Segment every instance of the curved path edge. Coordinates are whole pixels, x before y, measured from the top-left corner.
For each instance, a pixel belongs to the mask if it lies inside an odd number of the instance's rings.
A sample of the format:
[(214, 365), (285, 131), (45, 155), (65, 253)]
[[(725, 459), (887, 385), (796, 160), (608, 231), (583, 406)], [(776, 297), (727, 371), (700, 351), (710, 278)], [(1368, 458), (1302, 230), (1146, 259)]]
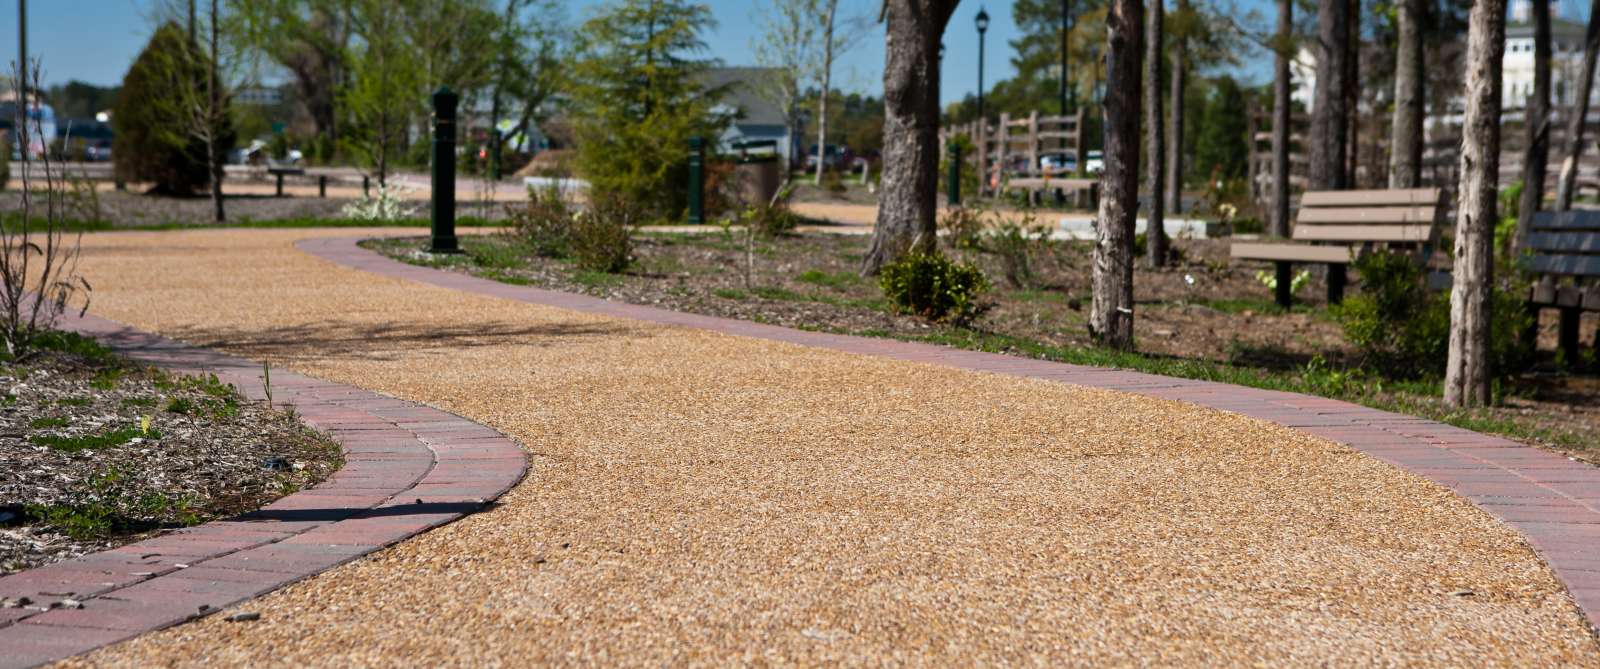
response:
[(358, 246), (363, 236), (305, 239), (295, 245), (304, 252), (340, 265), (378, 274), (482, 295), (591, 313), (875, 356), (1027, 378), (1034, 378), (1180, 401), (1264, 420), (1343, 444), (1450, 489), (1521, 533), (1564, 583), (1596, 632), (1600, 634), (1600, 469), (1551, 452), (1437, 422), (1325, 398), (1204, 381), (963, 350), (928, 344), (815, 332), (610, 301), (594, 297), (502, 283), (461, 273), (407, 264)]
[[(515, 442), (494, 430), (445, 411), (276, 368), (270, 372), (273, 405), (293, 407), (304, 424), (329, 434), (342, 448), (346, 464), (323, 483), (282, 498), (254, 512), (169, 533), (140, 542), (0, 577), (0, 597), (30, 599), (30, 605), (0, 609), (0, 668), (27, 667), (53, 661), (216, 612), (332, 568), (480, 510), (520, 481), (526, 470), (526, 456)], [(63, 318), (59, 327), (91, 336), (125, 356), (180, 374), (213, 374), (251, 400), (268, 399), (261, 364), (187, 345), (90, 315)], [(68, 598), (81, 603), (81, 608), (62, 606)]]

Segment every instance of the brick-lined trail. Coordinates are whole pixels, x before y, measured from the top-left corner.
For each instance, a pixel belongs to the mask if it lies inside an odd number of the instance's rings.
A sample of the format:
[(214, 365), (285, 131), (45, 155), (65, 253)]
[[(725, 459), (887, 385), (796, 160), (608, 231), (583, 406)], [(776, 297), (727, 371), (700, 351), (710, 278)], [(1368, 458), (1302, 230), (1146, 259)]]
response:
[[(958, 369), (972, 354), (834, 337), (828, 348), (778, 341), (805, 337), (750, 325), (747, 338), (706, 330), (697, 318), (665, 316), (680, 326), (630, 318), (660, 314), (575, 299), (565, 308), (529, 303), (549, 296), (447, 276), (438, 282), (501, 295), (479, 294), (346, 267), (294, 247), (297, 240), (355, 234), (288, 230), (95, 235), (87, 238), (83, 268), (96, 287), (95, 313), (133, 326), (310, 375), (440, 407), (513, 436), (529, 450), (528, 476), (494, 507), (248, 603), (262, 620), (236, 624), (214, 617), (139, 638), (80, 659), (102, 665), (361, 665), (858, 663), (1219, 664), (1429, 663), (1445, 665), (1600, 666), (1600, 647), (1561, 581), (1518, 533), (1449, 488), (1303, 430), (1345, 440), (1381, 418), (1255, 394), (1016, 360), (985, 363), (1000, 374)], [(1518, 468), (1504, 447), (1419, 422), (1392, 418), (1390, 459), (1432, 457), (1445, 482), (1485, 481), (1517, 515), (1551, 519), (1541, 549), (1576, 553), (1592, 535), (1581, 522), (1600, 498), (1575, 472), (1524, 449), (1527, 463), (1578, 481), (1496, 478)], [(338, 261), (420, 277), (335, 240), (304, 245)], [(1243, 412), (1279, 400), (1279, 424), (1148, 395), (1190, 396)], [(1143, 395), (1028, 377), (1058, 367), (1055, 378), (1124, 386)], [(1459, 451), (1485, 446), (1480, 469), (1457, 468)]]

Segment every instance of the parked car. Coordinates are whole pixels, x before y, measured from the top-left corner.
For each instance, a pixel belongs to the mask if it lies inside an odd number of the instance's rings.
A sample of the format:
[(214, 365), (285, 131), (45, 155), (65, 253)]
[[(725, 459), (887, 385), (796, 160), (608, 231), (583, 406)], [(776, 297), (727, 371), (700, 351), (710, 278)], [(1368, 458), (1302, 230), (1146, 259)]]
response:
[[(827, 145), (824, 151), (824, 167), (829, 170), (837, 169), (841, 165), (850, 164), (852, 156), (847, 148), (835, 145)], [(817, 163), (817, 147), (813, 145), (806, 151), (805, 166), (808, 171), (815, 170)]]
[(1087, 173), (1097, 175), (1103, 172), (1104, 168), (1103, 153), (1099, 150), (1092, 150), (1087, 152), (1085, 163), (1085, 168)]
[(103, 162), (110, 161), (112, 157), (112, 147), (108, 142), (101, 144), (93, 144), (86, 147), (85, 152), (85, 157), (87, 161), (96, 162)]
[(1068, 174), (1076, 172), (1077, 167), (1076, 156), (1069, 153), (1059, 152), (1041, 155), (1039, 159), (1039, 170), (1046, 174)]

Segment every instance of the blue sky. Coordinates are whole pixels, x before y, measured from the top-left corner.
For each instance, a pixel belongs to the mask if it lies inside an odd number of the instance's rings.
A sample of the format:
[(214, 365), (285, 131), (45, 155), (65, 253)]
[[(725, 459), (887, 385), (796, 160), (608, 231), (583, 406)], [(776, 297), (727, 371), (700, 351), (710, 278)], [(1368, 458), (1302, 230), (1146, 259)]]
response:
[[(151, 14), (158, 0), (34, 0), (29, 3), (29, 51), (43, 59), (47, 84), (77, 79), (104, 86), (118, 82), (151, 31)], [(992, 83), (1011, 76), (1009, 41), (1017, 32), (1009, 14), (1010, 0), (997, 0), (985, 3), (963, 0), (946, 33), (947, 55), (942, 90), (945, 101), (955, 100), (975, 90), (977, 38), (973, 20), (980, 7), (987, 7), (992, 23), (987, 34), (986, 82)], [(730, 64), (753, 64), (751, 44), (761, 33), (759, 10), (769, 0), (707, 0), (719, 25), (707, 39), (711, 54)], [(841, 14), (869, 16), (870, 33), (839, 61), (834, 80), (843, 89), (880, 91), (883, 56), (883, 25), (874, 23), (880, 0), (841, 0)], [(0, 63), (9, 63), (17, 57), (17, 0), (0, 0)], [(1258, 58), (1238, 72), (1246, 78), (1265, 80), (1269, 73)], [(573, 21), (602, 0), (576, 0), (570, 3)], [(1241, 14), (1258, 7), (1271, 11), (1267, 0), (1236, 0)]]

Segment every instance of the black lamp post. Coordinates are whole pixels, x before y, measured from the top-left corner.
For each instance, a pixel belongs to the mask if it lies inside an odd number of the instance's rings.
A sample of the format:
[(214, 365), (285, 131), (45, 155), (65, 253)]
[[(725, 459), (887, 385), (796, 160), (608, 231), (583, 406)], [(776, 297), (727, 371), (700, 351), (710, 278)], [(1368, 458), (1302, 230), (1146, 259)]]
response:
[(989, 16), (981, 6), (979, 11), (975, 18), (975, 23), (979, 37), (978, 70), (977, 109), (980, 122), (984, 121), (984, 85), (983, 81), (984, 59), (984, 36), (989, 24)]

